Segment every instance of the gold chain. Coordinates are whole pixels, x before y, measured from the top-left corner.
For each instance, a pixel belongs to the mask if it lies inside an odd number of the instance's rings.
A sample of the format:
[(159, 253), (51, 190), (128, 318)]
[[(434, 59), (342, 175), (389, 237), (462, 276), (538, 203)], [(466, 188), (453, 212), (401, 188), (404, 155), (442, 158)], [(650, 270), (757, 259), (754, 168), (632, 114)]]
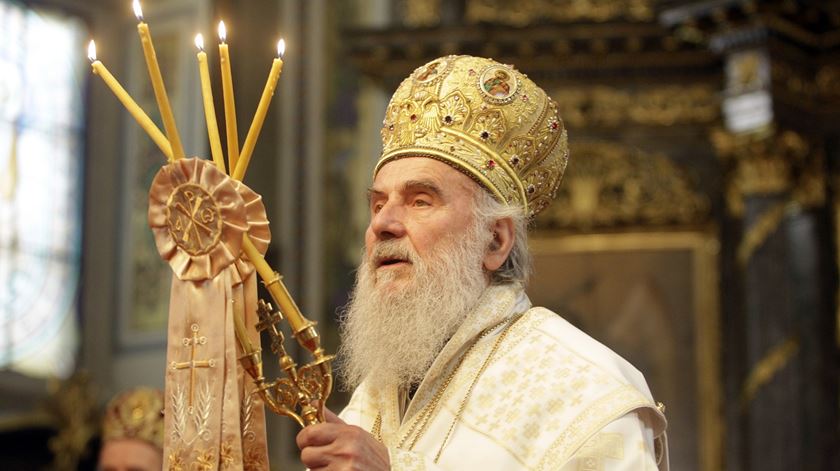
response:
[[(399, 443), (398, 447), (403, 449), (407, 440), (414, 435), (413, 439), (407, 449), (412, 450), (419, 440), (425, 433), (432, 417), (449, 385), (459, 370), (464, 361), (480, 341), (503, 324), (507, 324), (504, 331), (500, 334), (483, 364), (474, 378), (466, 395), (462, 401), (457, 414), (443, 442), (435, 460), (436, 463), (445, 445), (454, 428), (455, 424), (460, 418), (473, 389), (479, 378), (486, 369), (495, 353), (511, 327), (524, 314), (520, 314), (496, 324), (483, 330), (476, 340), (459, 360), (457, 364), (431, 400), (421, 409), (408, 432)], [(381, 425), (381, 413), (376, 419)], [(419, 425), (419, 431), (414, 434)]]
[(434, 459), (434, 463), (437, 464), (444, 448), (448, 441), (456, 425), (460, 420), (466, 407), (466, 405), (479, 379), (487, 369), (491, 360), (497, 351), (512, 326), (523, 314), (520, 314), (511, 318), (505, 329), (500, 334), (487, 357), (478, 372), (475, 376), (466, 394), (460, 403), (459, 408), (446, 434)]
[(383, 443), (381, 433), (382, 417), (381, 412), (378, 412), (375, 421), (371, 430), (371, 434), (373, 435), (375, 439), (381, 443)]

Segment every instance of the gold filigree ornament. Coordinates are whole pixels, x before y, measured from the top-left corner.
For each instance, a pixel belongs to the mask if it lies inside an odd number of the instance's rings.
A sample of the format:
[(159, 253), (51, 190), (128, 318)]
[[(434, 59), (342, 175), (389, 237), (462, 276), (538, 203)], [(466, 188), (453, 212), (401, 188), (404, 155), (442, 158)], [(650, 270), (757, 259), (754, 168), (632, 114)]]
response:
[(531, 218), (549, 205), (556, 193), (568, 162), (567, 134), (554, 101), (525, 75), (508, 65), (501, 64), (490, 59), (468, 56), (447, 56), (432, 61), (415, 70), (398, 88), (389, 103), (381, 132), (383, 151), (373, 175), (391, 160), (409, 157), (427, 157), (445, 162), (469, 176), (505, 203), (521, 206)]
[(103, 441), (129, 438), (143, 440), (162, 450), (163, 445), (164, 423), (163, 419), (164, 401), (163, 392), (156, 389), (142, 387), (122, 393), (111, 400), (106, 408), (103, 421)]
[(260, 196), (242, 183), (232, 179), (217, 169), (212, 162), (197, 158), (178, 160), (161, 168), (155, 177), (150, 189), (148, 218), (160, 256), (169, 263), (174, 273), (180, 280), (193, 281), (211, 279), (235, 262), (240, 280), (253, 271), (253, 266), (240, 260), (242, 237), (246, 232), (260, 252), (264, 253), (270, 239), (268, 223)]

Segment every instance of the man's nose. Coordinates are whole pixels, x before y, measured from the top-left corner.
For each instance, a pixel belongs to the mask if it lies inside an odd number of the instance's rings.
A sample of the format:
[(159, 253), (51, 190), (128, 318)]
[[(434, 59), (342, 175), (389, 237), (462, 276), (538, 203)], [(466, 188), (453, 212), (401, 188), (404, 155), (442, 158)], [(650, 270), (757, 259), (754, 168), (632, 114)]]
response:
[(370, 225), (373, 232), (378, 240), (388, 240), (403, 237), (405, 234), (405, 227), (403, 223), (404, 213), (402, 206), (391, 202), (387, 202), (379, 211), (373, 214)]

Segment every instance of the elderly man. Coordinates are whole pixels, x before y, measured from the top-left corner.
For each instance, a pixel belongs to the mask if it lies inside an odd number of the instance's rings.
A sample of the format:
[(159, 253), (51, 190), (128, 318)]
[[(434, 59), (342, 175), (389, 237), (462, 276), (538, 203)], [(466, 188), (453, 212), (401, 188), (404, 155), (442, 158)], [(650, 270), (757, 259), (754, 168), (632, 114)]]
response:
[(344, 381), (356, 390), (340, 418), (329, 413), (327, 423), (306, 427), (297, 437), (303, 463), (312, 469), (477, 470), (545, 469), (560, 470), (631, 470), (668, 469), (665, 418), (653, 400), (642, 375), (618, 355), (544, 308), (532, 307), (523, 289), (529, 272), (527, 222), (552, 201), (568, 160), (566, 133), (553, 100), (514, 67), (477, 57), (447, 56), (420, 67), (399, 86), (388, 107), (382, 130), (383, 148), (369, 193), (371, 221), (366, 233), (366, 252), (343, 324), (342, 371)]
[(138, 388), (121, 393), (111, 400), (106, 408), (103, 424), (103, 442), (99, 458), (98, 471), (156, 471), (163, 468), (163, 444), (164, 422), (163, 418), (164, 400), (162, 391), (149, 388)]

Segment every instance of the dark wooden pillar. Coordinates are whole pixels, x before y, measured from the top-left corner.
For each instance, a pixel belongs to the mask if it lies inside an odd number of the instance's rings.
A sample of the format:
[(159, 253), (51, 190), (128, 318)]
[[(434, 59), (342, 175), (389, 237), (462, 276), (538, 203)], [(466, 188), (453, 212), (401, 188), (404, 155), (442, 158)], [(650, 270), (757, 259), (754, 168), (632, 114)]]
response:
[(736, 270), (739, 309), (730, 310), (739, 319), (726, 323), (740, 331), (725, 336), (728, 389), (727, 413), (729, 434), (727, 469), (772, 471), (836, 469), (838, 431), (835, 290), (826, 280), (835, 280), (836, 267), (827, 197), (826, 137), (831, 125), (820, 98), (817, 76), (829, 74), (826, 58), (836, 56), (834, 43), (821, 40), (840, 30), (833, 16), (818, 3), (770, 1), (766, 2), (681, 2), (660, 15), (678, 38), (705, 43), (723, 58), (726, 79), (721, 91), (723, 127), (712, 132), (712, 139), (727, 171), (727, 202), (738, 239), (730, 266)]

